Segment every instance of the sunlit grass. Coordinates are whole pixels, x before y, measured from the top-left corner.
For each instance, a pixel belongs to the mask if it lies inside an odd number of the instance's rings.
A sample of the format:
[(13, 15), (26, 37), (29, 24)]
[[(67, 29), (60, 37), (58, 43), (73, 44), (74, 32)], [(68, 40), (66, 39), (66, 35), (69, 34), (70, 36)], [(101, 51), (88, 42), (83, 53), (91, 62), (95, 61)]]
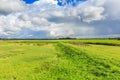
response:
[[(104, 43), (108, 41), (108, 43), (120, 44), (115, 40), (104, 40), (106, 41), (100, 40), (74, 40), (50, 40), (52, 41), (46, 40), (21, 40), (13, 41), (15, 40), (11, 40), (9, 41), (0, 41), (0, 80), (120, 80), (120, 47), (118, 46), (99, 45), (87, 44), (79, 44), (79, 42), (92, 42), (94, 43), (96, 41), (101, 43), (104, 42)], [(70, 42), (78, 42), (74, 44), (69, 43)]]
[(22, 46), (18, 45), (15, 46), (10, 44), (11, 45), (5, 45), (0, 46), (0, 52), (1, 50), (0, 55), (0, 79), (3, 80), (3, 79), (8, 80), (14, 80), (16, 78), (18, 80), (30, 80), (37, 76), (39, 72), (39, 76), (41, 72), (42, 74), (41, 69), (42, 69), (44, 64), (46, 63), (46, 64), (55, 60), (56, 60), (56, 53), (57, 53), (52, 44), (45, 45), (41, 46), (32, 46), (26, 45)]
[(119, 60), (120, 60), (120, 47), (116, 46), (112, 46), (98, 45), (90, 45), (86, 46), (82, 45), (76, 45), (78, 46), (73, 45), (78, 48), (79, 48), (88, 53), (90, 53), (91, 56), (92, 54), (96, 56), (100, 56), (109, 58), (113, 58)]

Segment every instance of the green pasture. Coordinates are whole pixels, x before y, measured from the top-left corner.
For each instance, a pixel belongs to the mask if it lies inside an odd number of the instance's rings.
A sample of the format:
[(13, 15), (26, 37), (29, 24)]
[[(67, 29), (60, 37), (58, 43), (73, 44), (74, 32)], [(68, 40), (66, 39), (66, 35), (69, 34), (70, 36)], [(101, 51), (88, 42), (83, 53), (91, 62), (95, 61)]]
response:
[(120, 41), (118, 40), (1, 40), (0, 43), (0, 80), (120, 80)]

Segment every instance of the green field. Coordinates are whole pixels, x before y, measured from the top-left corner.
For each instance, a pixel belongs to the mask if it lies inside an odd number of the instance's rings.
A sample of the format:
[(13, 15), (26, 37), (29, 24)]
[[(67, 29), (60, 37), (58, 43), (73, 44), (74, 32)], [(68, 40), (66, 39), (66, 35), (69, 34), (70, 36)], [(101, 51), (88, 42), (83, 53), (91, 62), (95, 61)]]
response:
[(0, 43), (0, 80), (120, 80), (120, 40), (1, 40)]

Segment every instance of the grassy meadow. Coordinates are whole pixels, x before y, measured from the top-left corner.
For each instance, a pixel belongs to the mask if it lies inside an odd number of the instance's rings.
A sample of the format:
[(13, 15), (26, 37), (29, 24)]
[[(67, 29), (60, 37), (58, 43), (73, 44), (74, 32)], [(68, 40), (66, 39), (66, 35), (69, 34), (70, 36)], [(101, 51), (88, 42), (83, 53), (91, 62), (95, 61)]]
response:
[(0, 80), (120, 80), (120, 40), (1, 40), (0, 43)]

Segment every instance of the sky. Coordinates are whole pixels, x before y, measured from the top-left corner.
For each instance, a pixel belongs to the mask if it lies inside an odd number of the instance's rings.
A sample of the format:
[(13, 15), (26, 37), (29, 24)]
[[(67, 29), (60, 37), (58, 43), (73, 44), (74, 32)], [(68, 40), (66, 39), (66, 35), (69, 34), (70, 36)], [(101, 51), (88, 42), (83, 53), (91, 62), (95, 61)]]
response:
[(35, 1), (39, 1), (37, 0), (22, 0), (27, 4), (31, 4), (35, 2)]
[(0, 5), (0, 38), (50, 38), (69, 37), (83, 38), (100, 37), (120, 37), (120, 7), (120, 0), (1, 0)]

